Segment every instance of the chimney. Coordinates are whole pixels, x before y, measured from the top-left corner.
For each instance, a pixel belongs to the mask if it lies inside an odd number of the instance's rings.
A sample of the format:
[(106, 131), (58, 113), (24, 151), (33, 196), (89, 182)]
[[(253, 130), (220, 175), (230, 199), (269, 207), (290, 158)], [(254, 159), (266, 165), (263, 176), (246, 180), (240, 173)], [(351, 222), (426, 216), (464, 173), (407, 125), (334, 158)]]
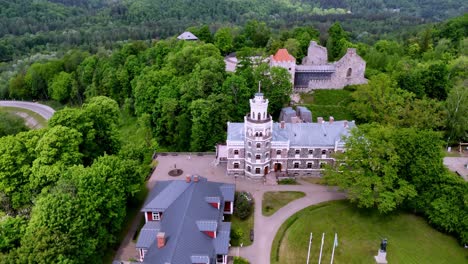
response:
[(335, 117), (331, 116), (329, 118), (329, 123), (332, 124), (334, 122), (334, 118)]
[(186, 175), (186, 182), (189, 183), (191, 182), (191, 175)]
[(323, 117), (317, 117), (317, 121), (320, 125), (321, 124), (324, 122)]
[(348, 122), (346, 119), (344, 122), (344, 127), (347, 128), (348, 128)]
[(165, 235), (165, 233), (163, 232), (158, 232), (157, 237), (157, 247), (160, 248), (164, 247), (165, 245), (166, 240)]
[(285, 127), (285, 121), (281, 121), (280, 126), (281, 129), (284, 129)]
[(198, 175), (194, 175), (193, 177), (193, 181), (196, 182), (200, 181), (199, 180), (199, 176)]

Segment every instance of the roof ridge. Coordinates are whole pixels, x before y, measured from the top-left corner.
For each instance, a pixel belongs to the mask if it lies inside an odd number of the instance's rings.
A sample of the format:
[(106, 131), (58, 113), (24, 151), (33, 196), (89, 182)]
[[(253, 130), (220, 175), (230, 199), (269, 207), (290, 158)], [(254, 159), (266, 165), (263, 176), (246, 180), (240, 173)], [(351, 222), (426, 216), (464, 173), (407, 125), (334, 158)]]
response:
[[(185, 221), (183, 221), (185, 218), (187, 214), (189, 206), (191, 202), (195, 184), (191, 182), (190, 185), (184, 192), (190, 187), (194, 187), (192, 188), (190, 188), (190, 192), (189, 197), (191, 199), (187, 199), (186, 202), (181, 220), (182, 220), (180, 226), (179, 224), (178, 230), (175, 233), (175, 238), (174, 247), (172, 248), (172, 252), (170, 252), (170, 262), (168, 263), (172, 263), (173, 257), (174, 259), (174, 254), (176, 250), (179, 243), (178, 243), (182, 229), (184, 225)], [(179, 198), (181, 195), (178, 197)]]

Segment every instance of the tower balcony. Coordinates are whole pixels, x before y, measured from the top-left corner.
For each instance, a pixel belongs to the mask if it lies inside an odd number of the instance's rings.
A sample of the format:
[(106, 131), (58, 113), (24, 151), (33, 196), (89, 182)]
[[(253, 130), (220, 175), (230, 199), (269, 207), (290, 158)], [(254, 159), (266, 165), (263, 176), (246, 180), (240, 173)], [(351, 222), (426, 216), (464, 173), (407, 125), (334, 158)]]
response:
[(246, 121), (253, 123), (260, 124), (269, 122), (273, 119), (272, 118), (270, 115), (266, 118), (258, 120), (255, 120), (250, 117), (250, 115), (249, 113), (246, 117)]

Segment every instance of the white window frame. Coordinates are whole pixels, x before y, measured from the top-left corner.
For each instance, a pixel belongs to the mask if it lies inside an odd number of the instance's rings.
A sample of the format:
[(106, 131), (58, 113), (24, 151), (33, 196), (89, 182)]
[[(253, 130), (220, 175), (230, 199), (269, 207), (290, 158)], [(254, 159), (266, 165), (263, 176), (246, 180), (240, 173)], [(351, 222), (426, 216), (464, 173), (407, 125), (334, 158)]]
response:
[(160, 213), (158, 212), (152, 212), (152, 217), (153, 221), (160, 221)]

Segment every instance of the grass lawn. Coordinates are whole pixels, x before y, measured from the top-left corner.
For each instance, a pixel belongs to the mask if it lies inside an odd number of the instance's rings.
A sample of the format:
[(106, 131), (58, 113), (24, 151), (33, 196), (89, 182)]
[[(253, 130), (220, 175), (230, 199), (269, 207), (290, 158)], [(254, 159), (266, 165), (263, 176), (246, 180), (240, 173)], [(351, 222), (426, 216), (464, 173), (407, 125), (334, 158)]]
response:
[(40, 115), (30, 110), (22, 108), (12, 107), (0, 107), (0, 110), (3, 110), (7, 112), (14, 113), (18, 112), (23, 113), (24, 113), (35, 119), (38, 123), (40, 127), (47, 127), (47, 123), (49, 122)]
[(453, 237), (441, 233), (429, 226), (423, 218), (410, 214), (404, 213), (388, 216), (381, 215), (374, 211), (364, 210), (356, 208), (347, 201), (334, 201), (309, 207), (295, 214), (282, 225), (274, 240), (271, 255), (271, 263), (306, 263), (309, 238), (311, 231), (313, 236), (310, 261), (316, 264), (319, 255), (322, 233), (326, 233), (323, 251), (322, 263), (330, 263), (334, 234), (338, 232), (338, 246), (335, 251), (334, 263), (375, 263), (374, 257), (377, 253), (382, 238), (388, 238), (387, 255), (388, 263), (402, 263), (406, 264), (419, 263), (431, 263), (446, 264), (468, 263), (468, 250), (462, 248)]
[(306, 195), (302, 192), (294, 191), (280, 191), (276, 192), (265, 192), (263, 196), (262, 207), (262, 214), (266, 216), (270, 216), (283, 207), (289, 203), (297, 199), (304, 197)]
[(250, 230), (254, 228), (254, 212), (252, 212), (252, 213), (247, 219), (243, 220), (242, 220), (236, 216), (232, 215), (228, 217), (226, 217), (225, 221), (227, 222), (231, 221), (231, 227), (232, 229), (241, 228), (243, 232), (242, 238), (238, 241), (238, 245), (235, 241), (231, 241), (232, 245), (235, 246), (239, 246), (242, 242), (244, 246), (248, 246), (252, 244), (250, 240)]
[(347, 90), (317, 90), (310, 93), (301, 95), (301, 98), (304, 104), (312, 113), (314, 120), (316, 120), (316, 117), (323, 117), (327, 121), (329, 116), (333, 116), (337, 120), (353, 120), (354, 117), (348, 106), (352, 100), (351, 95), (352, 92)]

